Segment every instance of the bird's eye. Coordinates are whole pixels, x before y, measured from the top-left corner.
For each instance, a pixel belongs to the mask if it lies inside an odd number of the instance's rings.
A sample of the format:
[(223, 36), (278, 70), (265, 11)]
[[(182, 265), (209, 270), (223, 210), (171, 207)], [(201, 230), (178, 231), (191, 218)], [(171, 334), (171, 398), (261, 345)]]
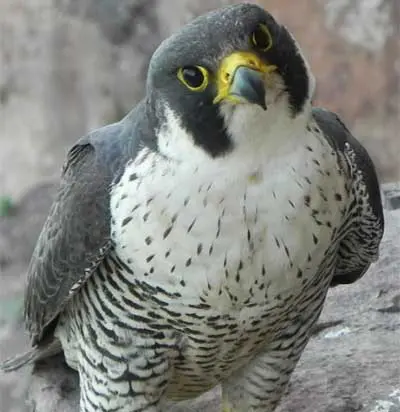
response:
[(266, 51), (271, 48), (273, 42), (272, 41), (272, 37), (266, 25), (264, 24), (259, 24), (255, 30), (253, 32), (251, 36), (251, 40), (252, 44), (260, 50), (262, 51)]
[(185, 66), (187, 67), (180, 68), (177, 75), (180, 81), (188, 88), (193, 91), (204, 91), (208, 84), (209, 79), (208, 71), (204, 67), (198, 66)]

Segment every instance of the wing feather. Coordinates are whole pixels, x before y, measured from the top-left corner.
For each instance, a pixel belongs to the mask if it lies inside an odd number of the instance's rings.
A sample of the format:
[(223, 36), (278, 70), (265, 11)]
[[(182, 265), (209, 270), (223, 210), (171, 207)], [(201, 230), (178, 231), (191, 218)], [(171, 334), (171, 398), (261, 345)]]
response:
[(108, 252), (112, 246), (110, 238), (110, 213), (109, 206), (111, 185), (118, 177), (127, 161), (136, 155), (138, 144), (133, 135), (134, 125), (129, 117), (120, 122), (107, 126), (81, 139), (70, 150), (63, 168), (59, 190), (38, 240), (28, 270), (28, 282), (25, 292), (25, 322), (35, 345), (45, 338), (53, 322), (69, 300), (80, 288), (90, 276)]
[(342, 154), (349, 167), (351, 180), (350, 185), (354, 198), (351, 205), (351, 209), (348, 214), (349, 221), (345, 222), (346, 228), (344, 236), (340, 242), (338, 263), (330, 286), (353, 283), (365, 274), (372, 262), (376, 260), (379, 254), (379, 245), (383, 235), (384, 227), (384, 217), (380, 192), (380, 188), (376, 171), (372, 160), (367, 151), (358, 140), (354, 137), (336, 114), (322, 109), (313, 109), (314, 117), (333, 149)]

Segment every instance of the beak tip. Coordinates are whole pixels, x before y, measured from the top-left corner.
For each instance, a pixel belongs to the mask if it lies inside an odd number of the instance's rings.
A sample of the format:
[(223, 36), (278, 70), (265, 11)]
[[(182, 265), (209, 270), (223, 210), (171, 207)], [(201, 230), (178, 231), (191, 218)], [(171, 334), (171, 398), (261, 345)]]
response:
[(265, 110), (267, 110), (265, 99), (265, 87), (263, 75), (262, 73), (258, 71), (245, 66), (241, 66), (236, 69), (230, 91), (230, 93), (235, 95), (239, 97), (245, 101), (255, 104), (261, 107)]

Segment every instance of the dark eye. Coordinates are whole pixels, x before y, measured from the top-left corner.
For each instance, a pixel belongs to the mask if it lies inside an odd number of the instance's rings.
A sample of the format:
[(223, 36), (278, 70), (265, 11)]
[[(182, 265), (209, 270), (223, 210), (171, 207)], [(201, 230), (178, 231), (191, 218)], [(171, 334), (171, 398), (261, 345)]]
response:
[(208, 71), (204, 67), (198, 66), (185, 66), (187, 67), (180, 68), (177, 75), (180, 81), (188, 88), (193, 91), (204, 91), (208, 84)]
[(251, 41), (254, 46), (263, 51), (267, 51), (272, 45), (272, 38), (270, 33), (266, 25), (262, 24), (259, 24), (255, 30), (253, 32), (251, 36)]

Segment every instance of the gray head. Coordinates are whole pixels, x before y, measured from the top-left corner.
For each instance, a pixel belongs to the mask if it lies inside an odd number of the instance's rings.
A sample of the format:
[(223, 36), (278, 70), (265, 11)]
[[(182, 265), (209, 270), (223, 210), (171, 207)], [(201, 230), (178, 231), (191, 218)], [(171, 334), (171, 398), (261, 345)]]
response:
[(230, 153), (245, 138), (236, 135), (250, 132), (243, 125), (255, 123), (272, 125), (279, 118), (287, 124), (309, 110), (314, 87), (314, 79), (296, 42), (286, 28), (276, 22), (270, 14), (258, 6), (251, 4), (239, 4), (220, 9), (199, 17), (162, 43), (152, 57), (149, 68), (147, 83), (147, 103), (157, 131), (168, 129), (170, 135), (185, 132), (187, 139), (210, 156), (217, 157)]

